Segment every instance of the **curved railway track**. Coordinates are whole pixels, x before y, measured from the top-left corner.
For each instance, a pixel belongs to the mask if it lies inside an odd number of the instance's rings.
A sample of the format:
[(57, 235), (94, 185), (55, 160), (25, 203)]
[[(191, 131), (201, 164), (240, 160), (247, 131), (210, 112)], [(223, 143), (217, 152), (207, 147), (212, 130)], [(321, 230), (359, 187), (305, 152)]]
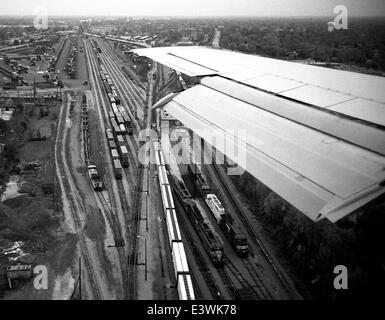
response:
[[(226, 259), (225, 262), (224, 268), (224, 272), (228, 271), (231, 274), (236, 278), (239, 283), (240, 287), (242, 287), (238, 289), (248, 289), (252, 291), (258, 299), (263, 299), (264, 297), (260, 295), (258, 291), (255, 289), (253, 285), (251, 285), (244, 275), (242, 273), (235, 265), (230, 259)], [(234, 287), (236, 288), (235, 284)]]
[[(80, 211), (79, 206), (75, 199), (76, 197), (72, 185), (68, 180), (72, 178), (65, 156), (66, 135), (65, 124), (63, 121), (63, 116), (68, 112), (66, 107), (62, 107), (60, 112), (59, 119), (58, 128), (55, 146), (55, 160), (59, 183), (61, 184), (61, 188), (66, 197), (69, 201), (69, 206), (74, 224), (79, 236), (79, 245), (85, 268), (87, 272), (90, 286), (95, 299), (98, 300), (103, 300), (103, 294), (98, 282), (98, 278), (92, 262), (92, 258), (89, 253), (86, 241), (87, 241), (83, 232), (83, 227), (79, 211)], [(65, 109), (65, 114), (62, 114)], [(66, 102), (64, 98), (63, 102)]]
[[(214, 300), (223, 300), (222, 295), (214, 277), (210, 270), (206, 261), (201, 251), (198, 247), (197, 243), (192, 237), (191, 233), (185, 225), (189, 223), (185, 217), (186, 213), (183, 208), (184, 215), (183, 217), (179, 216), (183, 222), (180, 225), (183, 231), (183, 235), (189, 245), (189, 247), (195, 259), (194, 259), (198, 267), (201, 274), (204, 279), (209, 290)], [(180, 204), (180, 200), (174, 200), (177, 202)]]
[(258, 290), (256, 291), (258, 291), (257, 295), (262, 297), (264, 299), (274, 299), (274, 298), (271, 294), (262, 280), (262, 279), (258, 273), (255, 269), (250, 260), (250, 258), (245, 258), (247, 259), (242, 259), (242, 262), (245, 267), (248, 271), (256, 286)]
[[(125, 102), (123, 106), (128, 114), (133, 125), (134, 132), (137, 136), (140, 129), (140, 124), (138, 124), (134, 115), (136, 114), (139, 107), (142, 111), (145, 105), (140, 101), (138, 102), (133, 96), (131, 90), (132, 90), (125, 82), (129, 81), (124, 78), (117, 67), (113, 65), (111, 61), (109, 56), (105, 53), (102, 54), (105, 55), (101, 58), (104, 65), (109, 74), (113, 78), (114, 83), (117, 88), (121, 98)], [(136, 143), (134, 140), (134, 146)]]
[(139, 225), (141, 205), (141, 195), (143, 179), (143, 171), (141, 167), (138, 172), (137, 179), (137, 183), (134, 192), (135, 192), (133, 205), (132, 210), (132, 221), (131, 225), (132, 233), (131, 245), (129, 259), (129, 270), (130, 278), (129, 285), (130, 291), (129, 299), (134, 300), (136, 299), (136, 275), (137, 277), (136, 270), (136, 265), (138, 246), (138, 242), (137, 237), (139, 233)]
[(102, 206), (103, 210), (106, 214), (106, 217), (111, 228), (113, 233), (115, 245), (119, 245), (122, 241), (124, 241), (122, 234), (121, 227), (120, 229), (120, 224), (117, 219), (116, 214), (114, 213), (109, 201), (107, 198), (108, 192), (104, 190), (105, 191), (94, 192), (99, 200)]
[(230, 277), (229, 274), (224, 268), (221, 268), (217, 269), (219, 275), (224, 285), (234, 299), (236, 298), (236, 286), (233, 281)]
[[(260, 249), (263, 255), (268, 262), (271, 266), (276, 276), (279, 280), (286, 291), (290, 296), (293, 296), (293, 291), (290, 284), (283, 273), (279, 269), (273, 261), (259, 237), (257, 233), (254, 229), (248, 218), (246, 218), (243, 212), (240, 208), (238, 202), (234, 198), (232, 193), (226, 183), (214, 160), (212, 164), (213, 171), (215, 175), (220, 182), (222, 186), (225, 191), (227, 198), (230, 202), (237, 215), (241, 221), (247, 232), (249, 236), (257, 245)], [(260, 277), (254, 269), (250, 261), (244, 263), (247, 269), (253, 270), (253, 274), (252, 276), (256, 283), (259, 283), (261, 290), (268, 292), (266, 287), (263, 283)], [(272, 295), (269, 293), (270, 297)]]
[(105, 47), (104, 45), (104, 50), (105, 54), (108, 54), (111, 59), (114, 63), (116, 67), (119, 71), (120, 75), (124, 76), (124, 79), (126, 79), (128, 85), (132, 91), (133, 95), (134, 95), (141, 101), (143, 106), (145, 105), (145, 96), (144, 98), (142, 91), (141, 93), (142, 88), (137, 88), (135, 83), (131, 80), (128, 79), (122, 69), (123, 66), (125, 66), (125, 62), (119, 61), (119, 59), (116, 55), (108, 45), (106, 45)]
[(145, 103), (145, 98), (142, 93), (137, 90), (134, 85), (132, 85), (125, 75), (121, 68), (123, 66), (118, 64), (113, 56), (115, 54), (114, 53), (108, 50), (104, 44), (100, 45), (100, 42), (99, 44), (101, 48), (102, 52), (107, 59), (106, 59), (109, 65), (114, 71), (117, 74), (118, 78), (122, 80), (121, 82), (125, 89), (128, 93), (130, 96), (131, 100), (135, 102), (136, 106), (142, 108), (140, 109), (144, 109)]
[[(111, 188), (108, 188), (108, 191), (96, 192), (99, 199), (106, 214), (106, 217), (113, 233), (115, 244), (119, 257), (122, 272), (123, 290), (124, 294), (123, 298), (128, 298), (130, 294), (130, 285), (131, 278), (128, 273), (126, 254), (124, 248), (125, 242), (121, 224), (118, 215), (117, 211), (112, 202), (114, 198)], [(99, 106), (101, 110), (99, 110), (102, 118), (100, 119), (103, 124), (108, 124), (107, 120), (108, 118), (105, 106), (108, 101), (105, 95), (103, 95), (104, 89), (100, 82), (99, 75), (96, 71), (99, 70), (98, 64), (95, 60), (95, 56), (93, 54), (92, 47), (87, 43), (85, 47), (88, 53), (88, 58), (90, 65), (90, 73), (97, 101), (97, 106)], [(117, 181), (117, 186), (120, 202), (122, 209), (126, 227), (130, 225), (126, 214), (130, 211), (123, 185), (121, 181)], [(105, 139), (104, 133), (102, 138)], [(109, 200), (107, 202), (107, 195)]]
[[(135, 177), (130, 177), (136, 182), (135, 185), (133, 204), (130, 211), (127, 203), (123, 199), (122, 203), (121, 201), (123, 212), (131, 211), (131, 219), (128, 224), (131, 227), (130, 232), (130, 236), (128, 264), (128, 285), (127, 283), (128, 291), (128, 299), (134, 300), (137, 294), (136, 289), (136, 261), (138, 246), (137, 236), (139, 231), (139, 226), (141, 207), (141, 195), (143, 180), (143, 168), (138, 167), (136, 162), (131, 152), (129, 152), (132, 166), (136, 168), (135, 173)], [(111, 76), (114, 75), (112, 79), (118, 90), (121, 95), (121, 98), (125, 98), (125, 102), (133, 100), (129, 90), (120, 83), (119, 76), (116, 76), (114, 68), (111, 62), (107, 59), (103, 59), (104, 65)], [(117, 181), (120, 198), (125, 199), (124, 191), (122, 185), (122, 181)], [(104, 112), (104, 122), (107, 123), (108, 118), (106, 109)], [(98, 64), (95, 61), (96, 69), (97, 71), (99, 68)], [(129, 169), (125, 169), (124, 172), (130, 174)], [(121, 94), (128, 91), (128, 96), (125, 94)], [(94, 79), (98, 82), (99, 82), (99, 79)], [(133, 144), (135, 150), (135, 141)], [(98, 78), (98, 74), (94, 76)]]

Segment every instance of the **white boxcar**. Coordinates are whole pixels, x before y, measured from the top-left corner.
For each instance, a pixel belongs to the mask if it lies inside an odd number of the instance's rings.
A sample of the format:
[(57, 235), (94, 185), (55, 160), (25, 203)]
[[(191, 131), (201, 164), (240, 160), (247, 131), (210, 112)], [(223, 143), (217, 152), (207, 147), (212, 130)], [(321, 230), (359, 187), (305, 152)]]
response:
[(158, 165), (164, 166), (165, 164), (164, 158), (162, 152), (163, 151), (157, 150), (156, 149), (158, 146), (154, 144), (155, 150), (155, 161), (156, 165), (160, 166)]
[(176, 280), (178, 280), (178, 275), (183, 274), (187, 274), (190, 272), (189, 269), (187, 259), (185, 252), (184, 247), (182, 242), (174, 242), (172, 245), (172, 252), (173, 262)]
[(159, 164), (161, 165), (165, 165), (164, 156), (163, 158), (163, 153), (160, 149), (159, 151), (157, 151), (159, 159)]
[(124, 146), (125, 144), (125, 143), (124, 139), (122, 135), (117, 135), (116, 138), (118, 146)]
[(113, 133), (111, 129), (107, 128), (106, 131), (106, 135), (108, 140), (111, 141), (109, 140), (114, 140)]
[(166, 218), (166, 222), (168, 233), (171, 248), (173, 242), (181, 242), (182, 240), (178, 221), (175, 210), (173, 209), (166, 209), (165, 211)]
[(165, 166), (158, 166), (158, 172), (159, 180), (161, 185), (169, 185), (169, 181), (167, 175), (166, 169)]
[(122, 162), (122, 166), (124, 167), (128, 167), (129, 165), (129, 158), (128, 151), (126, 146), (120, 146), (119, 149)]
[(162, 185), (161, 188), (161, 193), (164, 209), (173, 209), (174, 207), (174, 203), (170, 186), (168, 185)]
[(155, 157), (155, 163), (158, 167), (160, 164), (160, 162), (159, 153), (156, 149), (154, 153), (155, 154), (154, 159)]
[(115, 103), (112, 103), (111, 105), (114, 113), (115, 115), (119, 113), (118, 109)]
[(113, 160), (117, 160), (119, 159), (119, 155), (117, 150), (115, 149), (111, 149), (111, 155)]
[(122, 133), (126, 133), (127, 132), (126, 128), (124, 124), (120, 124), (119, 127)]
[(215, 217), (219, 225), (220, 221), (221, 223), (222, 215), (226, 214), (225, 213), (225, 210), (223, 206), (215, 194), (208, 194), (205, 200), (211, 211)]
[(178, 289), (179, 299), (182, 300), (195, 300), (195, 296), (192, 282), (191, 277), (189, 274), (180, 274), (178, 277)]

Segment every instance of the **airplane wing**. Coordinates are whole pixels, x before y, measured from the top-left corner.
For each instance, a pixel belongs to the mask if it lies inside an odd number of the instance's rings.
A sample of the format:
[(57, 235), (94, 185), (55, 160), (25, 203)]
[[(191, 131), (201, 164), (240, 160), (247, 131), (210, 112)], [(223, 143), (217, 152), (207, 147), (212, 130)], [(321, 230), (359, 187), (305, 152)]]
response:
[[(163, 101), (165, 109), (209, 143), (215, 143), (216, 148), (238, 164), (314, 221), (325, 218), (333, 222), (362, 207), (385, 193), (385, 78), (325, 68), (251, 55), (202, 47), (168, 47), (133, 50), (136, 54), (150, 58), (190, 77), (199, 78), (200, 83)], [(238, 151), (236, 155), (230, 146), (235, 146)], [(239, 154), (243, 154), (244, 158), (239, 160)]]

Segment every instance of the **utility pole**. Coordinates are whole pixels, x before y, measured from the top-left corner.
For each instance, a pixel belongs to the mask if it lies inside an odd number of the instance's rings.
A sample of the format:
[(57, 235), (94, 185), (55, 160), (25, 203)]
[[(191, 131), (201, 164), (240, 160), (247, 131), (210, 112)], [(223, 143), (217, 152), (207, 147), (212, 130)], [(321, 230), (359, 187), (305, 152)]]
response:
[(147, 251), (146, 238), (144, 238), (145, 246), (145, 279), (147, 282)]
[(82, 300), (82, 294), (81, 279), (81, 257), (79, 257), (79, 300)]
[(36, 102), (36, 84), (35, 79), (34, 77), (33, 84), (33, 94), (34, 102)]
[[(196, 199), (196, 188), (195, 181), (193, 181), (193, 199)], [(194, 166), (194, 174), (196, 177), (196, 172), (197, 164), (195, 161)]]
[(54, 153), (53, 158), (54, 160), (53, 165), (53, 169), (52, 176), (53, 174), (52, 181), (52, 188), (53, 198), (55, 205), (56, 212), (57, 210), (58, 212), (58, 207), (55, 190), (55, 185), (56, 171), (56, 167), (55, 154), (55, 150), (54, 148)]
[[(149, 195), (150, 188), (149, 184), (151, 168), (151, 163), (149, 160), (149, 163), (147, 173), (147, 191)], [(151, 151), (150, 154), (151, 156)]]
[[(148, 190), (146, 192), (146, 230), (148, 233)], [(148, 188), (148, 184), (147, 187)]]

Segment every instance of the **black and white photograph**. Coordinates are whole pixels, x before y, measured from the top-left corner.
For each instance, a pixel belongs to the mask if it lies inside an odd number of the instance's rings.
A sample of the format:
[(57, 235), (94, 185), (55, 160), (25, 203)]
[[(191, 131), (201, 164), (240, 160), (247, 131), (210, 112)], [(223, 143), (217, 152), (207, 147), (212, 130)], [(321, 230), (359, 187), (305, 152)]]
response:
[(223, 317), (249, 319), (241, 312), (243, 300), (253, 314), (264, 302), (294, 301), (343, 302), (385, 300), (385, 0), (118, 0), (102, 1), (80, 0), (14, 0), (0, 2), (0, 301), (15, 300), (113, 300), (142, 306), (138, 319), (170, 319)]

